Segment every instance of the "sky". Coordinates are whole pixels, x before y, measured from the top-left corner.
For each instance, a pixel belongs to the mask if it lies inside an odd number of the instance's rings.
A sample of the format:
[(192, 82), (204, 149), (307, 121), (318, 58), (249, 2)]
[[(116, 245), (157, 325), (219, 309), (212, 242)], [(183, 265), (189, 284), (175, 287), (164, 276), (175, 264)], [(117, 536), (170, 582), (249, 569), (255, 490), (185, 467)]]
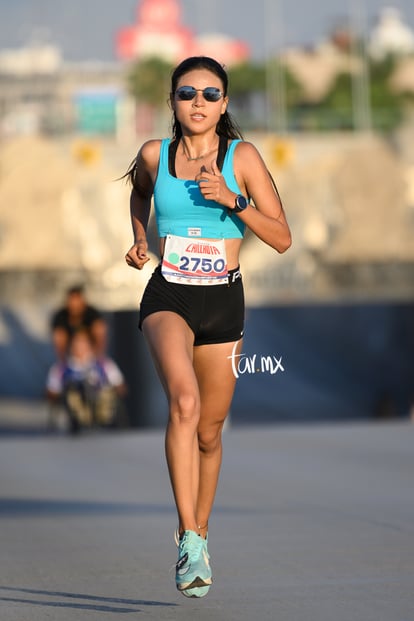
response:
[[(266, 55), (283, 47), (295, 45), (309, 45), (325, 37), (338, 22), (348, 19), (352, 13), (358, 16), (365, 29), (371, 28), (380, 9), (390, 5), (401, 10), (407, 24), (414, 30), (414, 0), (395, 0), (391, 2), (380, 0), (181, 0), (183, 23), (197, 34), (217, 32), (247, 41), (255, 59), (263, 59)], [(35, 39), (56, 44), (61, 48), (64, 59), (68, 61), (92, 60), (115, 61), (114, 39), (117, 29), (134, 23), (137, 0), (39, 0), (0, 0), (0, 49), (18, 47)]]

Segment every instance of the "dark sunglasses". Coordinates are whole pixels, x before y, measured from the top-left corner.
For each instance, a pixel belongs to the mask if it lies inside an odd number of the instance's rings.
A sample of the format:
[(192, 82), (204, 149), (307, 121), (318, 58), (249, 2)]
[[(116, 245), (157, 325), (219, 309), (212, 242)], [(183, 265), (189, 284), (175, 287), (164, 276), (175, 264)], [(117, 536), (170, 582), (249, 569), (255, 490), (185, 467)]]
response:
[(188, 101), (193, 100), (196, 96), (197, 92), (201, 92), (205, 100), (209, 102), (218, 102), (223, 95), (222, 91), (215, 87), (207, 87), (203, 89), (196, 89), (191, 86), (180, 86), (175, 92), (177, 99), (184, 101)]

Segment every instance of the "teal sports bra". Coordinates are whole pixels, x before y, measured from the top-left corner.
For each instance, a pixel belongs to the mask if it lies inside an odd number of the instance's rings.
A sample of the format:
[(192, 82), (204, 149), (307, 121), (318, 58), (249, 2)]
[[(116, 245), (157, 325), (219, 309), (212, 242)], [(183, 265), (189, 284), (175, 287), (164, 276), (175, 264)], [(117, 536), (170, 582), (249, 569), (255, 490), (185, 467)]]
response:
[[(169, 151), (170, 139), (162, 139), (158, 171), (154, 189), (154, 204), (156, 221), (159, 237), (164, 237), (169, 234), (185, 237), (194, 237), (218, 239), (244, 238), (245, 225), (235, 214), (231, 214), (227, 208), (217, 202), (205, 199), (202, 195), (196, 181), (181, 179), (173, 176), (169, 170)], [(228, 147), (221, 172), (229, 189), (238, 194), (242, 194), (233, 173), (233, 161), (234, 149), (241, 140), (233, 140)]]

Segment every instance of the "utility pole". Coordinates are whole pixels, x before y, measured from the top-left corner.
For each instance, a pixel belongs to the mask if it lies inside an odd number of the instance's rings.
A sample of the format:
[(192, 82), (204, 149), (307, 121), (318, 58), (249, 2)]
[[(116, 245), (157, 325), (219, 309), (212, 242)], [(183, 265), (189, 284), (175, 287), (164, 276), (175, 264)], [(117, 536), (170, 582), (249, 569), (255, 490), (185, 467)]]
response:
[(363, 0), (351, 0), (351, 16), (352, 54), (358, 64), (356, 68), (351, 67), (352, 95), (353, 117), (353, 124), (356, 131), (370, 132), (372, 128), (371, 106), (370, 99), (370, 80), (367, 53), (365, 8)]
[(266, 125), (269, 132), (277, 131), (280, 135), (286, 133), (287, 127), (286, 98), (286, 87), (284, 73), (279, 57), (283, 47), (284, 32), (282, 8), (282, 0), (264, 0), (264, 25), (266, 57)]

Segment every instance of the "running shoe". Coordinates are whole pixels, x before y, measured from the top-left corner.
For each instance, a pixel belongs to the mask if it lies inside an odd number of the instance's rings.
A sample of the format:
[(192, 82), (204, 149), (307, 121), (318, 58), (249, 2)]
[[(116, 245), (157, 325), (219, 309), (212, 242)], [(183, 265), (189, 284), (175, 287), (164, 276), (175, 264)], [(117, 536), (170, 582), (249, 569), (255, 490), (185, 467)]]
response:
[(210, 566), (206, 540), (193, 531), (187, 530), (179, 541), (178, 560), (176, 567), (176, 583), (177, 589), (187, 597), (202, 597), (207, 594), (212, 582), (212, 575)]
[[(206, 596), (210, 588), (210, 585), (200, 587), (195, 587), (191, 589), (187, 589), (181, 592), (187, 597), (192, 598), (200, 598)], [(174, 533), (174, 540), (178, 548), (180, 542), (180, 538), (178, 526)], [(208, 544), (208, 533), (204, 542), (205, 548), (207, 555), (208, 559), (210, 559), (207, 546)]]

